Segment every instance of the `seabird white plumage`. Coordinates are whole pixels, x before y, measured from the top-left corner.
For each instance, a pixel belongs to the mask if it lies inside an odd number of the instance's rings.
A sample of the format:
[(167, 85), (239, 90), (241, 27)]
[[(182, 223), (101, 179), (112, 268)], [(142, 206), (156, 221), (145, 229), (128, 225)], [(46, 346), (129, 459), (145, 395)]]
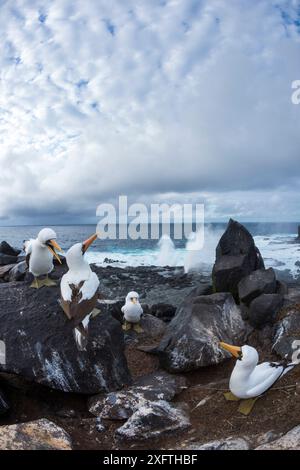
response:
[[(234, 397), (245, 400), (254, 399), (258, 398), (270, 389), (275, 383), (296, 365), (291, 363), (288, 364), (276, 362), (264, 362), (258, 365), (259, 356), (255, 348), (245, 345), (241, 347), (229, 345), (221, 341), (220, 346), (231, 353), (237, 360), (229, 381), (229, 388)], [(246, 410), (250, 412), (255, 401), (250, 402), (250, 408)]]
[[(49, 286), (53, 286), (57, 284), (48, 278), (48, 274), (54, 269), (53, 260), (53, 255), (61, 264), (61, 260), (55, 250), (62, 251), (56, 240), (57, 236), (54, 230), (50, 228), (43, 228), (38, 234), (37, 238), (26, 241), (24, 241), (24, 247), (29, 270), (33, 275), (35, 279), (31, 285), (31, 287), (38, 288), (44, 285)], [(37, 278), (46, 275), (46, 279), (40, 280)]]
[(143, 310), (140, 304), (139, 299), (139, 295), (136, 291), (132, 291), (127, 294), (125, 301), (125, 304), (121, 310), (124, 315), (125, 322), (122, 328), (126, 331), (132, 328), (137, 332), (140, 333), (143, 331), (140, 325), (140, 321)]
[(76, 328), (74, 330), (75, 339), (79, 350), (85, 349), (87, 343), (88, 331), (88, 327), (91, 315), (95, 312), (95, 308), (98, 298), (98, 294), (99, 280), (97, 274), (92, 271), (88, 262), (84, 257), (85, 252), (97, 237), (97, 235), (93, 235), (89, 239), (82, 243), (78, 243), (72, 246), (66, 254), (66, 260), (69, 270), (61, 279), (61, 305), (68, 318), (74, 320)]

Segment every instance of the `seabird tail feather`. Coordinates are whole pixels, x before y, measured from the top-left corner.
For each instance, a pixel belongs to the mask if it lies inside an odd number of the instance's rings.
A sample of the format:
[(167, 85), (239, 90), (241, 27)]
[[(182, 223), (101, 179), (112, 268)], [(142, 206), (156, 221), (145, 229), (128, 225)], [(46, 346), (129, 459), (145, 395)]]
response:
[(78, 327), (74, 329), (74, 336), (75, 340), (78, 350), (82, 351), (86, 350), (86, 348), (88, 340), (87, 332), (83, 333), (80, 328), (78, 328)]

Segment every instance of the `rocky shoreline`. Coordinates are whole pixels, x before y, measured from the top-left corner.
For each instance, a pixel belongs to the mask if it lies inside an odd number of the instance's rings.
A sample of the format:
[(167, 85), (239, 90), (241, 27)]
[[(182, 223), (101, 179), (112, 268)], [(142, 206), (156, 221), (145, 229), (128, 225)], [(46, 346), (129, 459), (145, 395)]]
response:
[[(228, 382), (234, 362), (217, 346), (220, 340), (236, 344), (250, 344), (258, 349), (261, 361), (292, 357), (294, 341), (300, 339), (300, 289), (295, 281), (284, 283), (273, 269), (266, 269), (251, 235), (237, 222), (231, 221), (216, 250), (216, 262), (211, 276), (195, 272), (185, 274), (181, 268), (92, 266), (100, 280), (98, 305), (101, 312), (91, 321), (91, 334), (86, 352), (78, 351), (72, 337), (72, 323), (67, 320), (58, 303), (59, 287), (45, 288), (35, 291), (28, 289), (31, 279), (20, 253), (5, 243), (0, 244), (0, 340), (5, 341), (7, 360), (5, 365), (0, 365), (0, 448), (69, 449), (213, 449), (300, 448), (300, 365), (280, 381), (280, 386), (259, 399), (251, 415), (245, 418), (238, 414), (236, 403), (225, 401), (223, 394), (228, 388)], [(144, 311), (142, 322), (144, 333), (123, 332), (121, 308), (128, 290), (135, 290), (139, 292)], [(56, 267), (52, 277), (59, 280), (66, 269), (65, 264)]]

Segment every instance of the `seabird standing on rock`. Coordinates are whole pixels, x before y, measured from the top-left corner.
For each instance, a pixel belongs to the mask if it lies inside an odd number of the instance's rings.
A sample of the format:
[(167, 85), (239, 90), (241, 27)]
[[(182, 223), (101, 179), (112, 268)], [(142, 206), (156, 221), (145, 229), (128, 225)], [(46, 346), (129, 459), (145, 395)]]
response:
[[(57, 236), (54, 230), (48, 228), (44, 228), (39, 233), (36, 239), (32, 239), (24, 242), (24, 246), (26, 257), (26, 261), (30, 271), (34, 275), (34, 280), (30, 287), (38, 289), (43, 286), (54, 286), (56, 285), (55, 281), (49, 279), (48, 274), (54, 269), (53, 260), (53, 255), (61, 264), (61, 260), (55, 250), (62, 251), (56, 240)], [(39, 279), (39, 276), (42, 276), (46, 274), (46, 279)]]
[(282, 377), (293, 368), (296, 364), (292, 363), (266, 362), (258, 364), (259, 358), (258, 354), (255, 348), (247, 345), (240, 347), (234, 346), (221, 342), (220, 346), (231, 353), (237, 360), (230, 378), (229, 387), (231, 393), (224, 394), (227, 400), (236, 401), (240, 399), (244, 400), (239, 407), (239, 411), (247, 416), (250, 413), (257, 399), (271, 388)]
[(123, 327), (122, 325), (123, 330), (127, 331), (131, 329), (131, 328), (138, 333), (144, 332), (140, 325), (140, 321), (143, 310), (139, 302), (139, 295), (136, 291), (132, 291), (127, 294), (125, 301), (125, 304), (121, 310), (124, 315), (124, 319), (125, 321)]
[(98, 313), (100, 312), (95, 308), (98, 298), (99, 279), (96, 273), (92, 271), (88, 262), (83, 256), (89, 247), (97, 237), (97, 233), (84, 242), (73, 245), (66, 253), (66, 260), (69, 270), (61, 279), (61, 305), (68, 318), (75, 321), (75, 328), (74, 330), (75, 340), (79, 349), (83, 351), (86, 347), (88, 335), (88, 326), (91, 315)]

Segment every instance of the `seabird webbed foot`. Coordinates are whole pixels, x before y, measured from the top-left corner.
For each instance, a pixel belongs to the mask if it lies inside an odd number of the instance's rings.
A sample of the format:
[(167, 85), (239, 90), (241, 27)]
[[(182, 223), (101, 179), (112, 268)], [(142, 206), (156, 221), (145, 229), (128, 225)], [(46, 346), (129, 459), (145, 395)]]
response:
[(243, 400), (239, 406), (238, 411), (244, 415), (247, 416), (250, 414), (255, 404), (259, 397), (255, 397), (257, 398), (254, 398)]
[(139, 323), (135, 323), (133, 326), (133, 330), (137, 333), (143, 333), (144, 331), (140, 325)]
[(50, 279), (48, 276), (40, 282), (42, 282), (42, 285), (49, 287), (57, 286), (57, 284), (54, 280)]
[(30, 288), (33, 288), (38, 289), (42, 287), (43, 287), (44, 283), (43, 284), (43, 280), (39, 280), (38, 278), (34, 277), (34, 279), (30, 286)]
[(124, 324), (122, 325), (122, 329), (125, 331), (129, 331), (131, 329), (132, 325), (132, 324), (125, 320)]
[(226, 400), (229, 401), (240, 401), (240, 399), (233, 394), (229, 391), (230, 392), (226, 392), (223, 394)]

